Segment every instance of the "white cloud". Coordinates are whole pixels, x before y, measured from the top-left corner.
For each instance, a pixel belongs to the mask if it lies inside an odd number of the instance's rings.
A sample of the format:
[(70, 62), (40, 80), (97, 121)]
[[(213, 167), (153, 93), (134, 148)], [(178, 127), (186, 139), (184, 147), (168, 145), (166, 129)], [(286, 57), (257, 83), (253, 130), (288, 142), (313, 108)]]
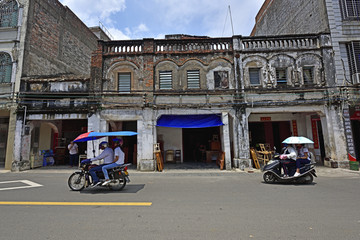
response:
[(114, 28), (108, 28), (108, 30), (111, 34), (113, 38), (112, 40), (127, 40), (132, 39), (128, 36), (130, 35), (127, 33), (126, 34), (121, 31), (121, 30)]
[(108, 24), (112, 22), (111, 17), (112, 15), (125, 10), (126, 6), (125, 5), (125, 0), (60, 0), (61, 4), (68, 6), (86, 25), (90, 27), (99, 25), (99, 21), (103, 22)]

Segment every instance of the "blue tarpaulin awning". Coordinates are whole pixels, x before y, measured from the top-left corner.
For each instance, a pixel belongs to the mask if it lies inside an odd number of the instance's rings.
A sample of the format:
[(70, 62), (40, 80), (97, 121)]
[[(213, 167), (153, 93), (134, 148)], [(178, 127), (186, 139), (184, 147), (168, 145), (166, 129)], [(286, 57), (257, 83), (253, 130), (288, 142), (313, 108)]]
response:
[(157, 126), (165, 127), (182, 128), (202, 128), (219, 126), (223, 125), (221, 118), (221, 115), (215, 114), (205, 114), (201, 115), (162, 115), (157, 121)]

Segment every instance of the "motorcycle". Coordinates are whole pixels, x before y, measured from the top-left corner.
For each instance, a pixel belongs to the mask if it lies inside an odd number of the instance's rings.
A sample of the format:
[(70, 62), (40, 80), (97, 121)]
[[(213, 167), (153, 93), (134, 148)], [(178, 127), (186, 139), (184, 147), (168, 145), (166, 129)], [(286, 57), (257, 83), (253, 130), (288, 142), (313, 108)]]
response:
[[(280, 159), (280, 154), (275, 154), (274, 159), (270, 161), (267, 165), (264, 166), (263, 171), (263, 178), (266, 183), (282, 182), (285, 183), (296, 183), (311, 184), (313, 181), (313, 177), (317, 177), (315, 168), (315, 164), (311, 162), (300, 167), (300, 176), (294, 177), (296, 171), (295, 160), (284, 160)], [(288, 170), (288, 177), (285, 171)]]
[[(68, 181), (68, 185), (72, 191), (79, 191), (90, 186), (92, 183), (92, 179), (89, 170), (94, 167), (98, 165), (92, 164), (90, 160), (86, 159), (86, 160), (81, 161), (80, 167), (80, 171), (75, 172), (69, 177)], [(109, 188), (109, 189), (119, 191), (123, 189), (126, 185), (126, 184), (130, 182), (129, 175), (128, 170), (127, 172), (128, 167), (132, 163), (128, 163), (108, 170), (109, 180), (110, 178), (111, 182), (104, 186), (100, 185), (100, 186)], [(103, 171), (96, 172), (96, 173), (100, 180), (100, 182), (105, 182)]]

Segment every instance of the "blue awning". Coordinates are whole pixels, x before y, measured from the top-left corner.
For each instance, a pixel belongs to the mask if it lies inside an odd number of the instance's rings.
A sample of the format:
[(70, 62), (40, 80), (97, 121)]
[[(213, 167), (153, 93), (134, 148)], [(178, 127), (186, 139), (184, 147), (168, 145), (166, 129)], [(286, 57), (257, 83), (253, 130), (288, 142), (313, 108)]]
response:
[(219, 126), (224, 125), (221, 119), (221, 115), (215, 114), (208, 114), (204, 115), (162, 115), (157, 121), (157, 126), (165, 127), (182, 128), (202, 128)]

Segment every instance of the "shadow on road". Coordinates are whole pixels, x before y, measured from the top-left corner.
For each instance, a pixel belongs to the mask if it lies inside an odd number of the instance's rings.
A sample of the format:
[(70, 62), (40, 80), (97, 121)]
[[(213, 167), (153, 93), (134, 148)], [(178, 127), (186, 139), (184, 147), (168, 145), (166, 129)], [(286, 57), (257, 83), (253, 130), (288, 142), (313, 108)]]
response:
[(124, 189), (120, 191), (111, 190), (111, 189), (103, 187), (87, 188), (79, 192), (82, 194), (100, 194), (119, 193), (136, 193), (143, 189), (145, 186), (145, 184), (128, 184), (130, 185), (126, 185)]

